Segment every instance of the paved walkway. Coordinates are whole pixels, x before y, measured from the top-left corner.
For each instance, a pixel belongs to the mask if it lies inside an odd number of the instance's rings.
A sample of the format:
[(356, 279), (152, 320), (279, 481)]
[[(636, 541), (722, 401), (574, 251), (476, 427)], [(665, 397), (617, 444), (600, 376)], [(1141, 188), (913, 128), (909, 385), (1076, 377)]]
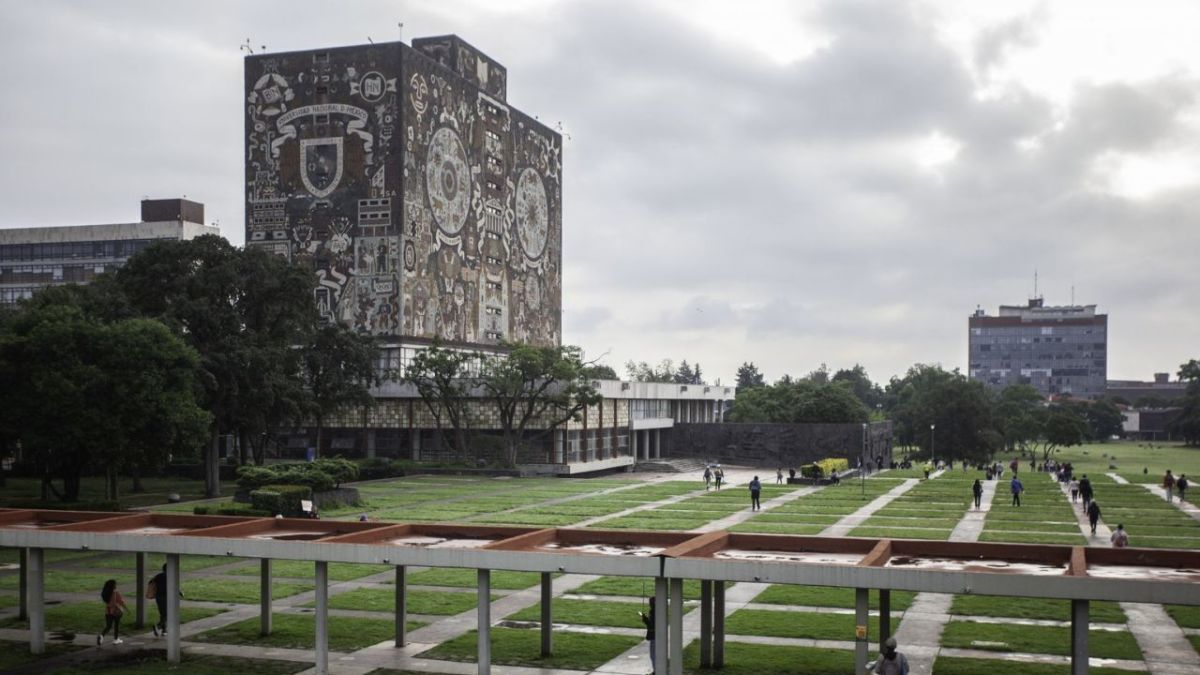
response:
[(710, 532), (728, 529), (749, 520), (758, 514), (775, 508), (820, 490), (820, 486), (804, 486), (786, 494), (761, 502), (761, 510), (753, 511), (747, 508), (721, 519), (713, 521), (694, 530), (700, 532)]
[[(896, 633), (896, 638), (909, 661), (911, 675), (925, 675), (932, 673), (933, 665), (941, 649), (940, 642), (945, 625), (949, 621), (953, 596), (948, 594), (919, 593), (914, 599)], [(984, 481), (980, 507), (977, 511), (972, 504), (951, 533), (950, 541), (971, 542), (977, 541), (984, 527), (986, 515), (990, 511), (999, 481)]]
[[(1200, 672), (1200, 656), (1191, 645), (1184, 633), (1160, 605), (1121, 602), (1120, 606), (1126, 615), (1128, 629), (1135, 639), (1142, 653), (1147, 672), (1153, 675), (1182, 675)], [(1074, 509), (1081, 532), (1089, 539), (1089, 546), (1107, 547), (1111, 545), (1111, 530), (1103, 520), (1104, 500), (1098, 499), (1102, 516), (1097, 525), (1095, 536), (1091, 534), (1090, 522), (1082, 508)], [(1165, 500), (1162, 489), (1148, 483), (1145, 487)], [(1067, 489), (1063, 486), (1063, 493), (1067, 495)]]
[[(1173, 501), (1169, 502), (1182, 512), (1190, 516), (1195, 520), (1200, 521), (1200, 509), (1194, 504), (1190, 502), (1185, 502), (1177, 497)], [(1165, 493), (1161, 487), (1151, 484), (1142, 484), (1143, 487), (1164, 501), (1166, 501)]]

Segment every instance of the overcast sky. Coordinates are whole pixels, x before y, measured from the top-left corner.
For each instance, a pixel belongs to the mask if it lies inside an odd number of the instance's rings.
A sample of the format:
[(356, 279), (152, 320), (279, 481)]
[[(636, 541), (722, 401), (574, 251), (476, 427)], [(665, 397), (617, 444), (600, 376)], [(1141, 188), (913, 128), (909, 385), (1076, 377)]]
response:
[(59, 2), (5, 2), (0, 13), (0, 140), (0, 227), (135, 221), (140, 198), (184, 195), (202, 202), (227, 239), (243, 243), (242, 41), (274, 51), (385, 41), (427, 35), (456, 33), (509, 68), (509, 103), (565, 131), (563, 338), (621, 370), (625, 360), (687, 359), (728, 384), (741, 361), (755, 361), (768, 378), (861, 363), (882, 382), (919, 361), (966, 369), (967, 317), (975, 308), (1022, 303), (1032, 294), (1035, 268), (1047, 304), (1094, 303), (1109, 316), (1109, 378), (1144, 379), (1200, 355), (1200, 134), (1199, 3), (1184, 1), (975, 2), (674, 0), (319, 2)]

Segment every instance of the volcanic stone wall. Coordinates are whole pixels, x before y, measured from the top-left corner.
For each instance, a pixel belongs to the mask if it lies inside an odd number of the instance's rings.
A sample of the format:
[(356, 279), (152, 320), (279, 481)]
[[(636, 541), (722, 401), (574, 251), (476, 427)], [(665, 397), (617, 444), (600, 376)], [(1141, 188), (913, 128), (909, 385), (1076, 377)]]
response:
[(867, 460), (874, 462), (880, 456), (886, 464), (891, 461), (892, 445), (892, 424), (886, 421), (869, 424), (865, 435), (861, 424), (740, 424), (732, 423), (676, 424), (665, 452), (667, 456), (680, 458), (687, 457), (737, 465), (790, 468), (826, 458), (847, 458), (853, 468), (865, 447)]

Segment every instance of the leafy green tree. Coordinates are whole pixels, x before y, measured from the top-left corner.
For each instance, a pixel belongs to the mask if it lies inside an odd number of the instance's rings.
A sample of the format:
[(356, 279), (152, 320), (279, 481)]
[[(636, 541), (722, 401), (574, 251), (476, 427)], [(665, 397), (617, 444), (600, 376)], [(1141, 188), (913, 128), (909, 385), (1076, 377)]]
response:
[[(478, 386), (478, 375), (473, 372), (484, 359), (479, 353), (442, 347), (436, 340), (430, 347), (417, 352), (406, 369), (403, 380), (414, 386), (440, 430), (445, 422), (451, 429), (453, 451), (461, 457), (466, 457), (468, 453), (468, 435), (473, 423), (471, 413), (471, 400), (473, 392)], [(594, 379), (590, 372), (583, 375), (589, 379)]]
[(883, 399), (883, 391), (879, 386), (872, 382), (865, 369), (862, 365), (857, 364), (851, 369), (839, 369), (829, 380), (834, 383), (846, 383), (850, 386), (853, 393), (868, 409), (875, 409), (877, 405), (882, 405)]
[(613, 368), (605, 364), (594, 364), (596, 365), (586, 366), (584, 370), (584, 376), (592, 380), (620, 380), (619, 376)]
[(642, 382), (651, 382), (668, 383), (675, 382), (676, 368), (672, 359), (665, 359), (656, 365), (651, 365), (644, 361), (640, 362), (628, 361), (625, 366), (628, 377), (633, 381)]
[(753, 362), (744, 362), (738, 369), (736, 375), (736, 385), (739, 390), (747, 390), (751, 388), (765, 386), (765, 378)]
[(804, 379), (817, 384), (827, 384), (830, 380), (830, 375), (828, 367), (825, 363), (821, 363), (821, 365), (816, 369), (807, 374), (803, 379)]
[(316, 447), (318, 456), (324, 456), (323, 434), (324, 422), (329, 415), (346, 408), (374, 406), (374, 400), (369, 389), (378, 383), (375, 362), (377, 351), (373, 338), (358, 334), (341, 324), (333, 323), (321, 327), (314, 332), (310, 341), (304, 350), (304, 378), (311, 400), (310, 412), (316, 423)]
[(1092, 440), (1100, 442), (1107, 442), (1111, 437), (1122, 434), (1124, 418), (1120, 410), (1114, 402), (1104, 397), (1087, 405), (1083, 412), (1088, 430), (1088, 437)]
[(1085, 419), (1069, 407), (1057, 405), (1042, 412), (1040, 423), (1040, 433), (1034, 444), (1035, 449), (1040, 449), (1042, 461), (1048, 460), (1053, 453), (1057, 452), (1060, 448), (1081, 445), (1087, 437), (1087, 423)]
[(680, 364), (673, 376), (672, 381), (678, 384), (692, 384), (695, 378), (694, 371), (686, 359), (684, 359)]
[(1003, 447), (1011, 451), (1025, 451), (1041, 432), (1041, 424), (1040, 415), (1046, 402), (1033, 386), (1021, 384), (1008, 386), (1000, 392), (996, 407), (995, 419), (1002, 441)]
[(1180, 402), (1181, 411), (1172, 421), (1169, 426), (1171, 433), (1181, 437), (1188, 445), (1200, 446), (1200, 361), (1193, 359), (1182, 365), (1178, 373), (1180, 380), (1188, 383), (1185, 395)]
[(528, 440), (545, 437), (557, 426), (576, 419), (586, 407), (598, 403), (602, 397), (583, 374), (589, 364), (583, 361), (581, 349), (574, 346), (540, 347), (523, 344), (506, 345), (508, 351), (506, 357), (489, 359), (484, 363), (479, 383), (485, 398), (494, 401), (499, 413), (500, 430), (503, 442), (505, 464), (515, 467), (521, 450)]
[(922, 451), (935, 457), (986, 462), (999, 448), (997, 441), (1002, 438), (995, 421), (992, 395), (982, 383), (970, 380), (957, 370), (947, 371), (936, 365), (917, 364), (909, 369), (904, 378), (894, 378), (888, 388), (895, 401), (891, 417), (903, 445), (918, 445)]
[(781, 382), (771, 386), (753, 387), (739, 394), (729, 418), (731, 422), (748, 423), (859, 423), (867, 421), (869, 417), (868, 410), (853, 394), (847, 384), (818, 384), (805, 380), (788, 383)]

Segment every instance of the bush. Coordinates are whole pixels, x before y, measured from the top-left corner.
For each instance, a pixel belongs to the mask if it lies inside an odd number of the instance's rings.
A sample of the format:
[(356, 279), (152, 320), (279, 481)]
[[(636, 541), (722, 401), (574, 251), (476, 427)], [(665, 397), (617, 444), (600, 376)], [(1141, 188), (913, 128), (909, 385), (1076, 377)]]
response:
[(307, 486), (314, 492), (328, 491), (334, 487), (334, 479), (330, 474), (318, 468), (313, 464), (285, 464), (276, 469), (278, 483), (282, 484)]
[(356, 480), (359, 475), (358, 465), (348, 459), (338, 457), (318, 459), (309, 465), (330, 475), (334, 482), (336, 488), (345, 482), (350, 482)]
[(831, 476), (836, 473), (849, 469), (849, 461), (844, 458), (827, 458), (816, 462), (800, 466), (800, 472), (803, 477), (810, 478), (821, 478)]
[(311, 499), (312, 490), (308, 486), (298, 485), (270, 485), (251, 492), (251, 509), (265, 511), (271, 514), (282, 514), (289, 517), (302, 515), (301, 501)]
[(266, 485), (278, 482), (278, 475), (276, 470), (268, 467), (252, 466), (243, 466), (238, 469), (237, 485), (241, 488), (248, 490), (254, 490)]
[(193, 508), (193, 515), (207, 515), (209, 512), (209, 508), (205, 506), (197, 506)]
[(395, 463), (385, 458), (377, 458), (361, 459), (356, 462), (357, 465), (358, 477), (364, 480), (372, 480), (388, 478), (404, 475), (403, 469), (395, 465)]

